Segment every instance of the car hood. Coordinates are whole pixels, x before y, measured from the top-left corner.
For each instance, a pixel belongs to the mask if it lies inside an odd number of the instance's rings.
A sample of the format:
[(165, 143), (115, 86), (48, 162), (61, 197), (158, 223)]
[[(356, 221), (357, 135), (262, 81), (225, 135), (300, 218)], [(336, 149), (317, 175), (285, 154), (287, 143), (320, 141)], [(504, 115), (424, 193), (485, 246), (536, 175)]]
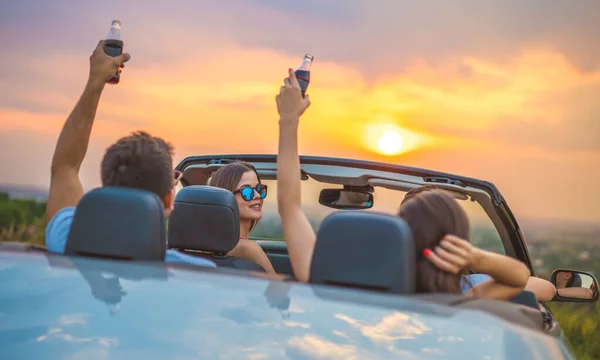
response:
[(570, 357), (564, 345), (555, 338), (518, 326), (479, 311), (454, 309), (405, 297), (394, 297), (395, 308), (370, 305), (364, 302), (344, 299), (361, 298), (383, 299), (390, 296), (352, 290), (328, 288), (225, 273), (213, 269), (199, 270), (52, 255), (3, 252), (0, 258), (0, 358), (161, 359), (165, 358), (248, 359), (382, 359), (386, 358), (425, 359), (561, 359)]

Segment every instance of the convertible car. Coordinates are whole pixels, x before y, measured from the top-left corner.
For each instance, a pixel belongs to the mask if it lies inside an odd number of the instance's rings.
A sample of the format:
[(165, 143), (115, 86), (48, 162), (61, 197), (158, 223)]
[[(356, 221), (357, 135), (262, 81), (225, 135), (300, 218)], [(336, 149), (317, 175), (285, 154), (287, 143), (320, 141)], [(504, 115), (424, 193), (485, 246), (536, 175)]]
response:
[[(167, 229), (159, 200), (154, 195), (138, 190), (118, 188), (98, 188), (85, 195), (78, 206), (64, 256), (47, 252), (45, 248), (18, 243), (0, 242), (0, 359), (35, 358), (100, 358), (123, 359), (139, 358), (272, 359), (370, 359), (397, 358), (420, 359), (573, 359), (569, 346), (550, 310), (527, 291), (508, 301), (494, 301), (447, 294), (415, 294), (415, 270), (412, 238), (405, 224), (395, 215), (406, 190), (432, 183), (451, 192), (468, 213), (473, 224), (472, 241), (480, 247), (517, 258), (535, 272), (518, 223), (498, 189), (489, 182), (437, 172), (394, 165), (353, 160), (313, 157), (301, 157), (304, 208), (318, 234), (309, 284), (295, 283), (276, 210), (276, 157), (272, 155), (219, 155), (187, 157), (176, 168), (184, 173)], [(239, 239), (239, 216), (232, 193), (206, 186), (213, 172), (223, 165), (238, 160), (252, 162), (271, 191), (264, 205), (264, 217), (251, 236), (267, 253), (279, 275), (269, 275), (226, 255)], [(571, 269), (556, 269), (551, 279), (560, 288), (554, 301), (597, 302), (598, 282), (592, 274)], [(214, 260), (218, 267), (212, 268), (163, 262), (167, 247)]]

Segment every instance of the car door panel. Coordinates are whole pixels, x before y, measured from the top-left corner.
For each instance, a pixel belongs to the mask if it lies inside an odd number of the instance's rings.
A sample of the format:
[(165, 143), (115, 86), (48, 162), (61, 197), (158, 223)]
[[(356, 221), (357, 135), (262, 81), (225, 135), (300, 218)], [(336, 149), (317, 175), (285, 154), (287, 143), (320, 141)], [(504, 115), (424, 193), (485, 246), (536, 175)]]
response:
[(276, 272), (282, 274), (293, 276), (293, 273), (287, 250), (287, 244), (283, 241), (261, 240), (257, 240), (257, 242), (262, 248), (265, 252), (269, 258)]

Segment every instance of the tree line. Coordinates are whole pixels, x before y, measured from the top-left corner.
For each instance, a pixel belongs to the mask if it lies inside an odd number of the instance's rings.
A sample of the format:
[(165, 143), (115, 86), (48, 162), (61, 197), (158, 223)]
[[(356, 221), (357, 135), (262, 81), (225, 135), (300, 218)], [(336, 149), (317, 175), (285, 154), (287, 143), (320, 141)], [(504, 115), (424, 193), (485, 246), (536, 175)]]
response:
[(13, 241), (33, 243), (40, 245), (44, 245), (45, 219), (44, 219), (46, 204), (45, 202), (38, 202), (32, 199), (11, 199), (9, 194), (4, 192), (0, 192), (0, 241)]

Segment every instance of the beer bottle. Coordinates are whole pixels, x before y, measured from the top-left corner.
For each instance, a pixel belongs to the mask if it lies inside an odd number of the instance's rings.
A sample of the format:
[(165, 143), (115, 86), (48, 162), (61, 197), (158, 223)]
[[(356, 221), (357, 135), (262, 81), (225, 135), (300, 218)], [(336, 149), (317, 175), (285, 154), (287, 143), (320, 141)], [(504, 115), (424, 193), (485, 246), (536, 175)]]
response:
[[(121, 38), (121, 22), (118, 20), (113, 20), (112, 22), (110, 31), (104, 43), (104, 52), (108, 55), (114, 57), (121, 55), (123, 51), (123, 42)], [(112, 84), (118, 84), (120, 79), (120, 75), (121, 69), (118, 69), (114, 76), (109, 80), (108, 79), (107, 83)]]
[(302, 95), (304, 96), (310, 81), (310, 72), (312, 64), (314, 58), (311, 54), (306, 54), (302, 62), (299, 67), (295, 70), (295, 74), (297, 78), (302, 91)]

